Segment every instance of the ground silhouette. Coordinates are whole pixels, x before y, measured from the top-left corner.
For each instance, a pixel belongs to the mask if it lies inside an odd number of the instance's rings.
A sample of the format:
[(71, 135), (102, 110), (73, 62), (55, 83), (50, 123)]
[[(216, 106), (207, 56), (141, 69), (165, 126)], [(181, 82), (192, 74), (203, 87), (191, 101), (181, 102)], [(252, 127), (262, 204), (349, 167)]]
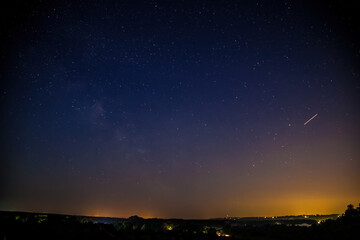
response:
[(216, 239), (242, 239), (253, 240), (263, 239), (267, 240), (278, 239), (293, 239), (297, 240), (314, 239), (355, 239), (359, 237), (360, 221), (360, 205), (356, 208), (350, 203), (344, 213), (345, 214), (322, 216), (317, 215), (307, 216), (290, 216), (270, 218), (252, 218), (246, 219), (228, 218), (204, 220), (160, 219), (146, 219), (136, 216), (125, 219), (116, 219), (116, 224), (103, 223), (97, 222), (103, 218), (95, 218), (79, 216), (73, 216), (54, 214), (46, 214), (0, 211), (0, 239), (4, 240), (19, 239), (114, 239), (128, 240), (139, 239), (147, 240), (154, 239), (171, 239), (175, 240), (196, 239), (203, 239), (207, 240)]

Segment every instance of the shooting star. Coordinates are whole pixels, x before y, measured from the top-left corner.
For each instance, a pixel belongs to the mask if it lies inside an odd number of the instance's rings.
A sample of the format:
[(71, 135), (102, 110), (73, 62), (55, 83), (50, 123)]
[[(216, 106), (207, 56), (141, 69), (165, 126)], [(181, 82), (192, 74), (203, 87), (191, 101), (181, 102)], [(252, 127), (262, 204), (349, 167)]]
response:
[(304, 126), (307, 124), (317, 116), (319, 114), (315, 114), (314, 116), (309, 119), (309, 120), (304, 123)]

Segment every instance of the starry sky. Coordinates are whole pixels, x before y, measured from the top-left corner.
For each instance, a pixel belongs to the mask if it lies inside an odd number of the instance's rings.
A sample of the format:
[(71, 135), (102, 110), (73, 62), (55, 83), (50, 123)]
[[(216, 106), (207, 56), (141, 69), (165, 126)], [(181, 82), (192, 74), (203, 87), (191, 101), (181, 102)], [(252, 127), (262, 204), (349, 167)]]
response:
[[(1, 10), (0, 49), (1, 107), (0, 130), (0, 209), (120, 217), (133, 216), (171, 218), (203, 218), (233, 216), (263, 216), (322, 213), (342, 213), (348, 203), (358, 204), (360, 197), (360, 137), (359, 80), (360, 40), (354, 1), (278, 1), (66, 1), (16, 1)], [(309, 123), (303, 124), (316, 115)]]

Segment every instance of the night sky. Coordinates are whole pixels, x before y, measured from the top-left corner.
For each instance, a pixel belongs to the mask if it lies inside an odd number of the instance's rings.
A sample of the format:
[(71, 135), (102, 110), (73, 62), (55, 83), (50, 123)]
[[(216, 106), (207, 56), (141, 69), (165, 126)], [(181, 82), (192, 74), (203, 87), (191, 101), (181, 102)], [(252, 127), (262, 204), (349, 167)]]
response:
[(10, 210), (124, 217), (132, 216), (172, 218), (201, 218), (235, 216), (259, 216), (342, 213), (349, 203), (357, 204), (360, 199), (360, 94), (360, 41), (354, 2), (308, 1), (66, 1), (16, 1), (1, 10), (0, 49), (1, 108), (0, 129), (0, 210)]

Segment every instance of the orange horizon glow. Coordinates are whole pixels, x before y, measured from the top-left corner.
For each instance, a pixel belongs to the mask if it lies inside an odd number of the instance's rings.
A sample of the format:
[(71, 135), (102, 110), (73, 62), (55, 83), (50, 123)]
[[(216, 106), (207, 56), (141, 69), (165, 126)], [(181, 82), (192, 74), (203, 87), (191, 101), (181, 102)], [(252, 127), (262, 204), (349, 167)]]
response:
[[(345, 200), (323, 199), (320, 198), (314, 199), (309, 198), (297, 199), (284, 198), (283, 200), (278, 200), (265, 204), (267, 208), (259, 208), (255, 201), (253, 205), (245, 205), (249, 209), (249, 213), (239, 214), (229, 212), (228, 217), (262, 217), (289, 216), (312, 215), (323, 215), (342, 214), (346, 209), (347, 205), (352, 204), (357, 207), (359, 200), (355, 198), (350, 201)], [(103, 217), (126, 218), (136, 215), (145, 219), (158, 218), (170, 219), (172, 218), (195, 219), (226, 218), (226, 215), (213, 215), (205, 216), (200, 218), (196, 217), (185, 217), (169, 216), (158, 214), (150, 214), (146, 211), (142, 212), (140, 211), (132, 213), (128, 211), (122, 211), (127, 214), (119, 214), (113, 213), (109, 210), (105, 211), (90, 211), (77, 215), (82, 215), (92, 217)], [(254, 208), (258, 208), (258, 214), (251, 214), (250, 212)]]
[[(245, 204), (241, 206), (242, 208), (226, 214), (208, 215), (203, 215), (202, 217), (190, 216), (174, 216), (162, 214), (158, 214), (154, 211), (152, 212), (144, 210), (140, 211), (134, 211), (124, 210), (120, 212), (118, 210), (104, 209), (79, 211), (67, 211), (65, 212), (49, 211), (44, 212), (39, 209), (34, 211), (29, 211), (25, 208), (20, 211), (29, 212), (34, 212), (52, 214), (50, 213), (58, 214), (94, 217), (128, 218), (132, 216), (136, 215), (145, 219), (159, 218), (166, 219), (176, 218), (181, 219), (207, 219), (214, 218), (237, 217), (265, 217), (288, 216), (313, 215), (321, 215), (342, 214), (346, 209), (347, 205), (352, 204), (356, 207), (359, 203), (359, 198), (355, 197), (349, 200), (345, 199), (340, 199), (312, 198), (311, 197), (305, 198), (288, 198), (284, 197), (283, 199), (276, 199), (260, 204), (261, 200), (259, 199), (252, 202), (252, 204)], [(255, 213), (254, 209), (258, 209)]]

